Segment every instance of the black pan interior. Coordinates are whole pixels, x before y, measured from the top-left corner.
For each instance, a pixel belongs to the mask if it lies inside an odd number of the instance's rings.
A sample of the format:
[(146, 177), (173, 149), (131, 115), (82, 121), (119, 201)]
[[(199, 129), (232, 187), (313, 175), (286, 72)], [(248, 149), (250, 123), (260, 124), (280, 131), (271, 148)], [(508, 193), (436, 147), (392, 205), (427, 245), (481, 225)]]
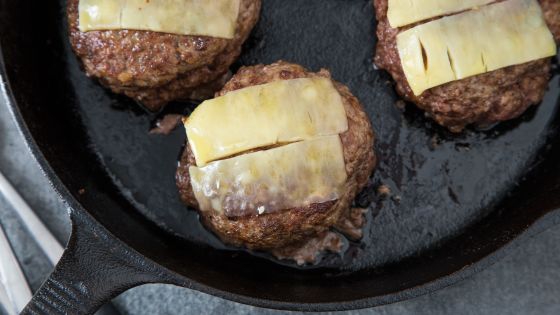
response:
[[(299, 269), (288, 263), (273, 262), (260, 253), (254, 255), (226, 247), (202, 227), (196, 214), (180, 203), (174, 181), (177, 159), (186, 137), (181, 127), (168, 136), (150, 135), (149, 131), (155, 120), (170, 112), (189, 113), (197, 104), (172, 104), (164, 113), (150, 114), (125, 97), (116, 96), (85, 76), (68, 43), (63, 1), (1, 0), (0, 35), (8, 76), (22, 116), (46, 160), (73, 195), (88, 211), (114, 234), (141, 253), (183, 276), (221, 290), (258, 298), (306, 303), (348, 301), (398, 292), (450, 274), (485, 257), (516, 237), (547, 212), (560, 206), (560, 171), (555, 162), (559, 157), (557, 105), (560, 93), (558, 73), (554, 76), (543, 104), (530, 110), (519, 119), (483, 130), (471, 129), (460, 135), (453, 135), (436, 125), (410, 105), (400, 110), (389, 76), (372, 66), (375, 43), (375, 23), (371, 1), (307, 0), (264, 1), (262, 16), (233, 71), (244, 65), (273, 62), (281, 59), (301, 64), (313, 70), (330, 69), (335, 79), (349, 86), (365, 107), (372, 121), (377, 139), (376, 148), (381, 161), (368, 186), (355, 202), (358, 207), (370, 207), (364, 240), (350, 244), (344, 255), (328, 255), (320, 265)], [(380, 184), (389, 185), (393, 196), (383, 200), (375, 194)]]

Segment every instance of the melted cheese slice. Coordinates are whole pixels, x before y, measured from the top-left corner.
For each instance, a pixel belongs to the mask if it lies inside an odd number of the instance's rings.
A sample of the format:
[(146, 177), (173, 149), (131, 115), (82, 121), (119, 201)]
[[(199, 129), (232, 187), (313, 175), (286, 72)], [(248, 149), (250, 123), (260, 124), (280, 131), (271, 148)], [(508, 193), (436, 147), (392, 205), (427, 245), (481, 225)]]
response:
[(415, 95), (419, 95), (428, 89), (453, 81), (511, 66), (556, 55), (556, 44), (543, 16), (539, 3), (535, 0), (509, 0), (479, 9), (440, 19), (418, 26), (397, 35), (397, 45), (404, 72)]
[(396, 28), (432, 18), (459, 12), (494, 2), (497, 0), (389, 0), (387, 15), (391, 27)]
[(193, 0), (79, 0), (79, 29), (83, 32), (101, 30), (118, 30), (122, 29), (160, 32), (183, 35), (191, 35), (208, 36), (222, 38), (234, 38), (237, 20), (239, 14), (240, 0), (213, 0), (209, 1)]
[(209, 162), (232, 156), (239, 153), (263, 147), (315, 138), (319, 136), (338, 135), (348, 129), (348, 122), (341, 96), (333, 85), (332, 80), (327, 78), (301, 78), (303, 79), (284, 80), (234, 91), (222, 96), (202, 103), (185, 122), (188, 139), (198, 166), (203, 166)]
[(201, 168), (193, 166), (189, 169), (193, 191), (202, 211), (209, 211), (213, 210), (225, 213), (229, 217), (243, 216), (249, 214), (261, 214), (318, 203), (335, 200), (341, 196), (347, 177), (341, 141), (339, 136), (335, 135), (291, 144), (268, 150), (251, 153), (224, 160), (213, 162)]

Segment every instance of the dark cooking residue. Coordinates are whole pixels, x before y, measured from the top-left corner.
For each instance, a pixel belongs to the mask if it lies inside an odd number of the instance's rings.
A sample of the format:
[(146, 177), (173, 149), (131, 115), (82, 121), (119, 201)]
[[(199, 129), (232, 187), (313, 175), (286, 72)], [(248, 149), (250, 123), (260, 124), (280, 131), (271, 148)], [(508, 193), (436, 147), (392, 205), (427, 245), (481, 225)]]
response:
[(380, 185), (377, 189), (377, 195), (382, 199), (384, 199), (390, 196), (392, 192), (389, 186), (382, 184), (384, 185)]
[(352, 208), (348, 211), (346, 216), (342, 216), (339, 221), (335, 226), (336, 229), (342, 233), (348, 238), (353, 241), (357, 241), (361, 239), (363, 235), (363, 228), (365, 224), (365, 213), (369, 210), (362, 208)]
[(170, 114), (166, 115), (161, 119), (156, 122), (155, 127), (151, 129), (149, 133), (151, 134), (162, 135), (168, 135), (179, 125), (181, 121), (183, 116), (178, 114)]
[(272, 251), (272, 254), (277, 258), (281, 260), (293, 260), (299, 265), (311, 264), (316, 263), (318, 257), (322, 252), (329, 251), (335, 253), (341, 252), (344, 243), (342, 239), (342, 236), (334, 232), (326, 231), (316, 237), (307, 241), (303, 245), (289, 246)]
[(363, 228), (365, 224), (365, 213), (369, 210), (362, 208), (351, 208), (346, 214), (340, 218), (339, 222), (335, 225), (335, 229), (344, 235), (331, 231), (326, 231), (315, 237), (301, 244), (286, 247), (274, 250), (272, 253), (276, 258), (283, 260), (293, 260), (299, 265), (314, 264), (318, 263), (318, 257), (325, 252), (337, 253), (341, 253), (344, 247), (344, 236), (352, 241), (359, 241), (363, 235)]

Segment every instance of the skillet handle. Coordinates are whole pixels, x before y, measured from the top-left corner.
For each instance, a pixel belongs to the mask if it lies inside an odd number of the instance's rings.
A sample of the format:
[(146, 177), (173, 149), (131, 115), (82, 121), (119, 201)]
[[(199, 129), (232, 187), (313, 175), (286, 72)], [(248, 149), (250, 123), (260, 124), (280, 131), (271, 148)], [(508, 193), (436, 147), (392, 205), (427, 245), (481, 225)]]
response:
[[(93, 314), (103, 305), (121, 293), (129, 289), (142, 284), (160, 282), (166, 282), (160, 267), (148, 261), (139, 254), (129, 248), (109, 233), (87, 214), (72, 215), (73, 229), (67, 248), (53, 272), (36, 293), (21, 314), (27, 315), (46, 314), (74, 314), (78, 315)], [(87, 219), (88, 223), (83, 224), (83, 220)], [(87, 215), (88, 218), (79, 218)]]

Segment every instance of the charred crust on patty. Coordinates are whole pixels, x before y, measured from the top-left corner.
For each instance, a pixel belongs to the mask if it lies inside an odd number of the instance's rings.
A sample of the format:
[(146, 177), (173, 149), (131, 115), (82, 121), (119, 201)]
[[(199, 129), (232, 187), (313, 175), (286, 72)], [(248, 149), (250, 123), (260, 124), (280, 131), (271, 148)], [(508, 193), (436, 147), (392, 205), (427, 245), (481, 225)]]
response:
[[(396, 37), (400, 32), (426, 22), (418, 23), (399, 28), (391, 28), (387, 16), (388, 0), (373, 0), (378, 23), (377, 32), (378, 39), (375, 58), (375, 63), (378, 68), (383, 69), (390, 73), (396, 83), (396, 90), (405, 100), (415, 103), (418, 107), (427, 112), (436, 122), (454, 132), (460, 132), (467, 126), (472, 124), (484, 126), (516, 118), (522, 114), (531, 106), (541, 102), (547, 89), (551, 67), (550, 58), (543, 59), (505, 68), (442, 85), (428, 90), (418, 96), (414, 95), (405, 76), (396, 44)], [(560, 20), (560, 3), (556, 0), (540, 0), (547, 22), (558, 41), (560, 34), (559, 24)]]
[[(353, 96), (347, 87), (334, 81), (336, 88), (342, 97), (350, 129), (340, 135), (343, 146), (345, 164), (348, 177), (343, 194), (338, 200), (260, 215), (253, 215), (232, 219), (217, 211), (201, 212), (201, 221), (226, 243), (236, 246), (259, 250), (271, 250), (303, 242), (335, 226), (342, 216), (346, 216), (356, 195), (367, 183), (376, 163), (376, 157), (374, 151), (374, 137), (370, 121), (357, 98)], [(326, 69), (314, 74), (301, 66), (281, 61), (271, 65), (260, 65), (242, 68), (216, 95), (217, 97), (232, 91), (256, 85), (269, 83), (274, 81), (301, 78), (323, 77), (332, 78)], [(179, 191), (183, 201), (192, 208), (199, 209), (190, 182), (189, 167), (195, 165), (195, 159), (187, 142), (179, 165), (176, 178)]]
[(96, 78), (115, 93), (124, 94), (140, 102), (151, 111), (158, 111), (167, 103), (176, 100), (184, 100), (196, 97), (200, 86), (221, 88), (219, 81), (229, 70), (230, 65), (238, 58), (243, 43), (248, 37), (259, 18), (261, 5), (261, 0), (242, 0), (234, 39), (228, 39), (200, 36), (187, 36), (146, 31), (126, 30), (93, 31), (84, 33), (79, 30), (78, 0), (69, 0), (67, 10), (70, 38), (73, 49), (81, 61), (88, 76)]

